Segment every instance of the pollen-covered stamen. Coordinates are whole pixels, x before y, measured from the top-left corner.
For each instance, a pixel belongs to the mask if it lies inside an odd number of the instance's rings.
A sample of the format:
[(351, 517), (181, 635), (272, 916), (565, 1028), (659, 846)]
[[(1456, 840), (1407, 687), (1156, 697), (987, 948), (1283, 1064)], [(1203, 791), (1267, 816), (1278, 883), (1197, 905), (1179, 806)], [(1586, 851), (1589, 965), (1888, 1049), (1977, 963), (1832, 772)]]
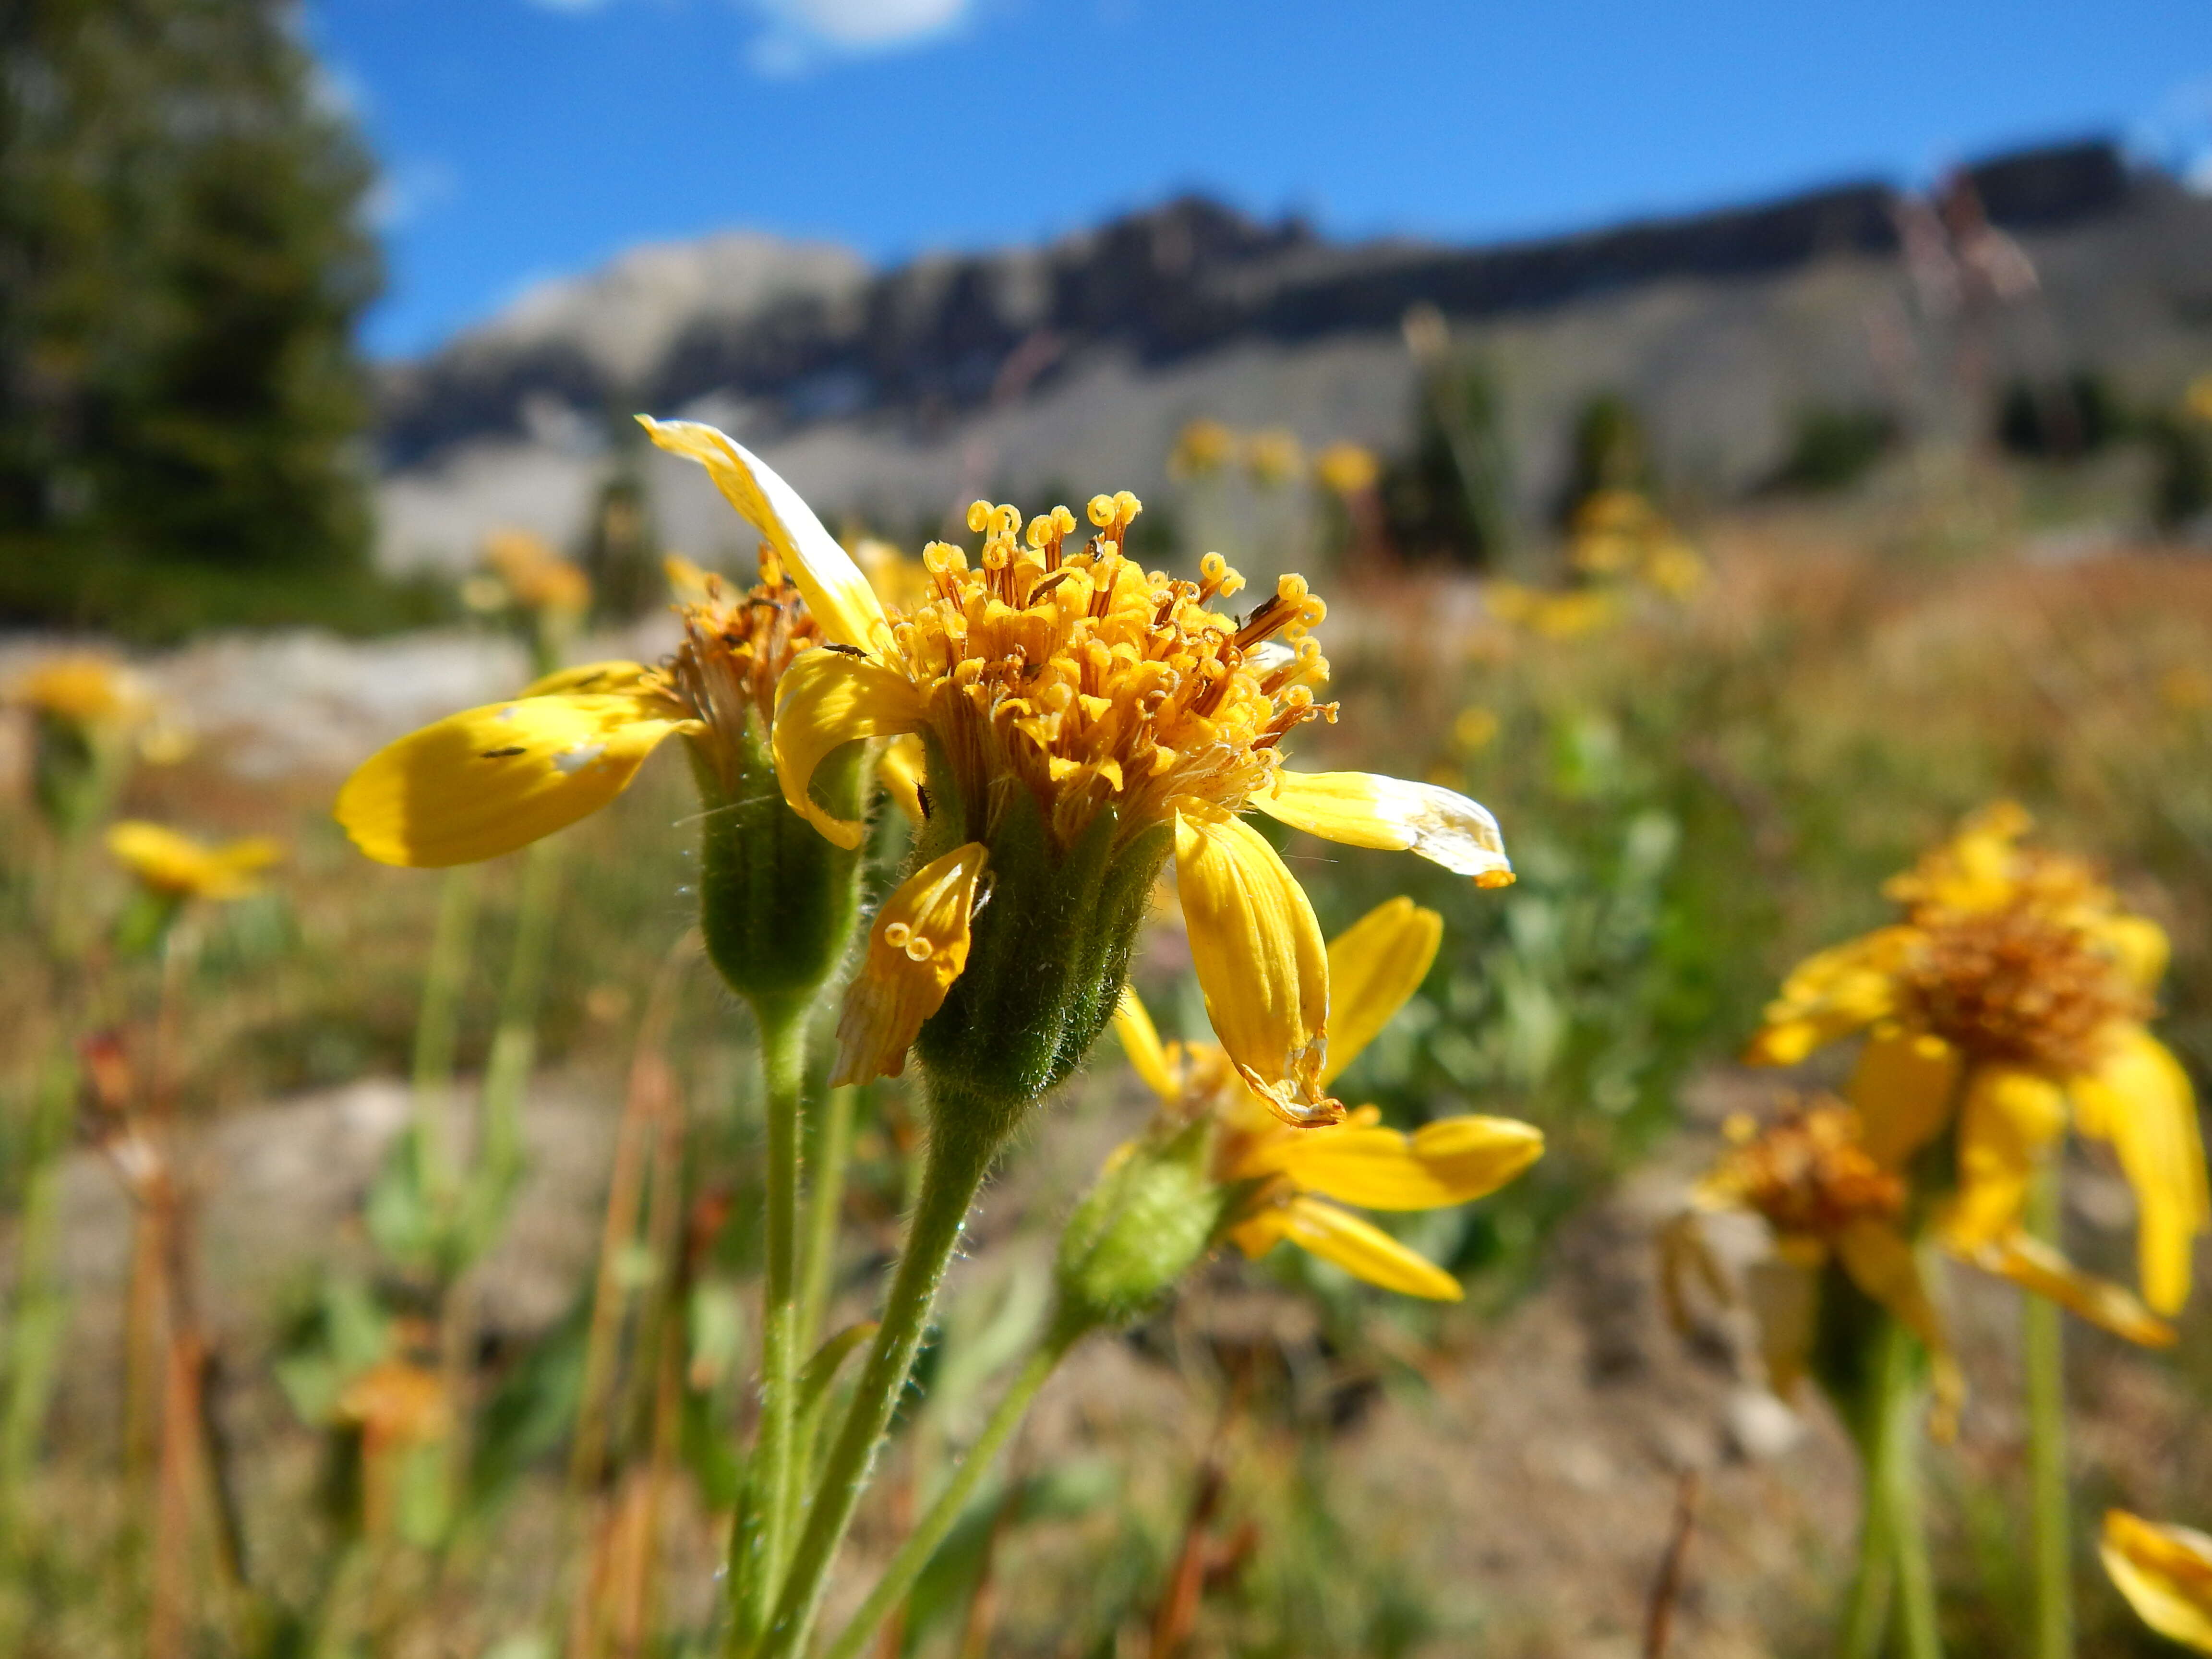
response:
[(2059, 1079), (2091, 1072), (2103, 1057), (2100, 1046), (2116, 1024), (2148, 1016), (2148, 1000), (2118, 961), (2083, 929), (2048, 913), (2032, 899), (1990, 911), (1924, 910), (1919, 920), (1923, 938), (1903, 969), (1905, 988), (1924, 1027), (1975, 1058), (2021, 1064)]
[(740, 595), (730, 596), (720, 578), (708, 575), (702, 600), (678, 607), (684, 637), (665, 669), (679, 702), (702, 726), (699, 744), (727, 786), (735, 787), (738, 770), (738, 745), (744, 739), (751, 716), (759, 716), (758, 736), (764, 737), (771, 723), (778, 682), (795, 656), (822, 643), (819, 629), (772, 549), (763, 545), (760, 556), (760, 581)]

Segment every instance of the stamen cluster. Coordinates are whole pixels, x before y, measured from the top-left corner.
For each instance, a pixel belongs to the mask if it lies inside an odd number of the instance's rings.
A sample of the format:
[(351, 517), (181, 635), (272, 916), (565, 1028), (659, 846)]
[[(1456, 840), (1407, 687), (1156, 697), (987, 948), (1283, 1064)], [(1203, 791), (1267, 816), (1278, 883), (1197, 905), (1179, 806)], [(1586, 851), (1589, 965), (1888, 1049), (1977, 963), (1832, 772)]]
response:
[(1923, 911), (1916, 920), (1920, 936), (1901, 974), (1902, 988), (1920, 1024), (1976, 1059), (2020, 1064), (2059, 1078), (2094, 1070), (2104, 1040), (2116, 1022), (2147, 1017), (2149, 1005), (2112, 957), (2084, 930), (2030, 899), (1990, 911)]
[(1008, 779), (1033, 793), (1054, 835), (1066, 845), (1109, 802), (1120, 810), (1124, 836), (1165, 817), (1172, 799), (1188, 796), (1236, 810), (1268, 781), (1282, 737), (1305, 720), (1334, 717), (1335, 706), (1316, 704), (1311, 684), (1327, 679), (1328, 664), (1307, 634), (1326, 609), (1295, 575), (1242, 621), (1210, 607), (1239, 592), (1244, 581), (1218, 554), (1206, 557), (1197, 583), (1143, 571), (1122, 550), (1139, 502), (1126, 491), (1088, 503), (1096, 535), (1070, 550), (1076, 520), (1064, 506), (1030, 520), (1024, 532), (1015, 507), (975, 502), (968, 523), (986, 538), (974, 566), (960, 549), (938, 542), (925, 549), (926, 595), (891, 623), (894, 658), (928, 701), (930, 721), (963, 801), (995, 822)]
[(1900, 1177), (1884, 1169), (1861, 1146), (1858, 1115), (1850, 1107), (1832, 1102), (1794, 1107), (1761, 1130), (1742, 1124), (1742, 1139), (1706, 1179), (1710, 1191), (1762, 1216), (1782, 1235), (1830, 1238), (1859, 1218), (1894, 1219), (1902, 1211), (1905, 1192)]
[(759, 581), (739, 595), (731, 595), (719, 575), (704, 575), (702, 597), (679, 607), (684, 638), (665, 669), (678, 701), (705, 726), (705, 748), (725, 774), (725, 784), (734, 782), (734, 758), (747, 737), (749, 712), (758, 714), (756, 741), (770, 729), (778, 681), (797, 653), (821, 644), (820, 627), (804, 605), (799, 588), (787, 578), (775, 550), (763, 543), (759, 552)]

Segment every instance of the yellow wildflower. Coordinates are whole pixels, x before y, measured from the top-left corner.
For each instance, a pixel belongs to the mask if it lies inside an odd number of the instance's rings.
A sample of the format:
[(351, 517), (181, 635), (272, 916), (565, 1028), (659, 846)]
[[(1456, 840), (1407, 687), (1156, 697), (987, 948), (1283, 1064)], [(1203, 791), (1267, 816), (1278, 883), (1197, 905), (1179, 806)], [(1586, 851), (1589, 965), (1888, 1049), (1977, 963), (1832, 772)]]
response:
[(2168, 954), (2164, 933), (2149, 921), (2121, 911), (2112, 893), (2080, 861), (2019, 847), (2029, 820), (2018, 807), (2004, 803), (1971, 817), (1954, 836), (1884, 890), (1905, 909), (1905, 920), (1809, 957), (1790, 975), (1750, 1048), (1753, 1063), (1792, 1065), (1821, 1045), (1863, 1030), (1868, 1036), (1849, 1094), (1866, 1120), (1868, 1142), (1883, 1161), (1897, 1166), (1956, 1121), (1958, 1189), (1940, 1221), (1945, 1243), (1966, 1256), (2015, 1249), (2027, 1185), (2069, 1117), (2079, 1133), (2110, 1144), (2138, 1199), (2140, 1272), (2144, 1300), (2162, 1315), (2178, 1311), (2189, 1293), (2191, 1243), (2211, 1214), (2199, 1126), (2186, 1074), (2143, 1024)]
[(2212, 1537), (2195, 1529), (2148, 1522), (2117, 1508), (2106, 1512), (2099, 1552), (2110, 1577), (2137, 1614), (2156, 1632), (2200, 1653), (2212, 1654)]
[(384, 863), (426, 867), (480, 861), (515, 849), (596, 811), (623, 791), (653, 749), (672, 732), (692, 738), (705, 763), (726, 778), (751, 720), (772, 718), (775, 684), (793, 660), (823, 643), (856, 647), (881, 611), (864, 575), (792, 489), (757, 459), (720, 434), (688, 422), (646, 423), (660, 447), (705, 463), (724, 494), (764, 537), (759, 584), (738, 595), (687, 561), (669, 561), (672, 584), (680, 595), (684, 641), (665, 666), (607, 661), (560, 672), (532, 684), (520, 698), (461, 712), (389, 744), (356, 771), (338, 796), (337, 817), (363, 852)]
[(46, 659), (24, 675), (13, 688), (14, 699), (41, 714), (82, 726), (132, 725), (152, 715), (155, 700), (136, 677), (108, 657), (93, 653), (74, 653)]
[[(1125, 991), (1114, 1018), (1133, 1066), (1159, 1098), (1162, 1116), (1169, 1128), (1206, 1118), (1213, 1123), (1211, 1173), (1218, 1184), (1249, 1183), (1250, 1191), (1231, 1211), (1229, 1237), (1255, 1260), (1285, 1240), (1382, 1288), (1433, 1299), (1456, 1300), (1463, 1294), (1456, 1279), (1370, 1224), (1327, 1200), (1380, 1210), (1412, 1211), (1453, 1206), (1486, 1195), (1518, 1175), (1543, 1152), (1541, 1132), (1514, 1120), (1466, 1115), (1437, 1120), (1408, 1135), (1381, 1125), (1376, 1108), (1363, 1106), (1341, 1122), (1313, 1127), (1286, 1127), (1266, 1098), (1253, 1092), (1220, 1046), (1192, 1042), (1164, 1043), (1134, 992)], [(1352, 1062), (1419, 987), (1442, 937), (1440, 917), (1401, 896), (1375, 908), (1328, 947), (1339, 1031), (1322, 1079), (1326, 1084)]]
[(127, 820), (111, 825), (105, 838), (109, 852), (149, 890), (163, 897), (230, 900), (246, 896), (258, 890), (258, 874), (283, 858), (283, 844), (268, 837), (251, 837), (212, 848), (167, 828), (144, 821)]
[[(1255, 807), (1295, 828), (1352, 845), (1414, 851), (1486, 885), (1511, 879), (1495, 821), (1476, 803), (1435, 786), (1358, 773), (1301, 774), (1285, 769), (1278, 745), (1300, 723), (1334, 714), (1313, 697), (1328, 665), (1307, 634), (1326, 609), (1294, 575), (1241, 620), (1210, 608), (1243, 583), (1218, 555), (1207, 555), (1196, 583), (1143, 572), (1121, 550), (1139, 503), (1127, 492), (1088, 504), (1096, 537), (1071, 550), (1074, 516), (1063, 507), (1022, 526), (1017, 509), (975, 502), (968, 521), (986, 538), (975, 567), (959, 548), (933, 543), (923, 554), (933, 586), (928, 602), (893, 617), (875, 607), (853, 630), (850, 649), (812, 653), (797, 661), (779, 687), (773, 740), (785, 799), (839, 845), (857, 845), (863, 828), (823, 810), (810, 793), (817, 769), (832, 751), (856, 738), (920, 733), (927, 749), (924, 853), (933, 858), (966, 843), (1000, 850), (1016, 832), (1040, 842), (1037, 892), (1064, 890), (1073, 878), (1048, 872), (1094, 842), (1107, 869), (1121, 854), (1150, 864), (1130, 876), (1129, 892), (1149, 890), (1152, 870), (1170, 851), (1207, 1008), (1232, 1061), (1255, 1090), (1292, 1121), (1325, 1121), (1341, 1114), (1321, 1087), (1329, 1001), (1326, 954), (1307, 898), (1269, 844), (1237, 815)], [(1088, 961), (1108, 979), (1079, 993), (1103, 1021), (1128, 944), (1110, 927)], [(911, 1029), (870, 1035), (846, 1027), (855, 1050), (890, 1054), (914, 1039)], [(871, 955), (866, 972), (939, 972)], [(921, 1005), (863, 991), (880, 1009)], [(1073, 1061), (1060, 1050), (1044, 1076)]]
[[(1728, 1126), (1735, 1145), (1693, 1191), (1691, 1211), (1663, 1239), (1666, 1297), (1680, 1320), (1684, 1279), (1692, 1273), (1713, 1284), (1719, 1279), (1696, 1229), (1697, 1215), (1735, 1209), (1757, 1214), (1771, 1228), (1780, 1268), (1809, 1275), (1833, 1261), (1867, 1297), (1882, 1306), (1922, 1340), (1932, 1359), (1940, 1427), (1952, 1423), (1964, 1386), (1914, 1243), (1906, 1165), (1913, 1148), (1880, 1138), (1863, 1113), (1839, 1101), (1825, 1100), (1790, 1109), (1762, 1130), (1739, 1118)], [(1976, 1265), (2140, 1344), (2165, 1346), (2175, 1334), (2122, 1288), (2077, 1270), (2057, 1251), (2016, 1231), (1967, 1256)], [(1794, 1295), (1777, 1296), (1771, 1284), (1760, 1325), (1771, 1386), (1785, 1396), (1806, 1370), (1813, 1334), (1809, 1285), (1799, 1284)]]
[(591, 607), (590, 581), (580, 567), (562, 557), (544, 538), (526, 530), (506, 529), (493, 532), (484, 538), (483, 562), (495, 574), (513, 603), (525, 610), (577, 616)]
[(1340, 496), (1356, 496), (1373, 489), (1380, 477), (1381, 466), (1373, 452), (1354, 442), (1340, 441), (1324, 447), (1314, 459), (1314, 475), (1325, 489)]
[(1285, 428), (1272, 428), (1252, 435), (1246, 447), (1246, 465), (1255, 481), (1263, 487), (1274, 488), (1296, 480), (1304, 471), (1305, 461), (1303, 448), (1295, 434)]
[(1179, 478), (1209, 477), (1233, 461), (1240, 444), (1235, 431), (1218, 421), (1200, 417), (1188, 422), (1179, 433), (1168, 462), (1170, 476)]

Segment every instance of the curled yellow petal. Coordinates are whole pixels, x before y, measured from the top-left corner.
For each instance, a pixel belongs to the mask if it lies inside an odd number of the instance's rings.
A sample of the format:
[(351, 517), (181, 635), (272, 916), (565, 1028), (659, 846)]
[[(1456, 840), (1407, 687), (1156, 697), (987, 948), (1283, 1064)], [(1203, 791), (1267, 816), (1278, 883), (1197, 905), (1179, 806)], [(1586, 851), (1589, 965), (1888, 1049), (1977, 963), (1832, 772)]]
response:
[(2149, 1347), (2170, 1347), (2177, 1339), (2176, 1332), (2124, 1287), (2077, 1268), (2057, 1249), (2028, 1234), (2014, 1232), (1966, 1255), (1972, 1264), (2042, 1297), (2124, 1339)]
[(787, 804), (832, 842), (847, 848), (858, 848), (865, 832), (863, 824), (836, 817), (814, 801), (810, 788), (815, 771), (830, 753), (847, 743), (864, 738), (903, 734), (918, 729), (924, 715), (921, 697), (906, 677), (870, 660), (835, 650), (817, 649), (799, 655), (779, 679), (771, 738), (780, 785)]
[(1133, 988), (1124, 985), (1113, 1015), (1114, 1028), (1133, 1069), (1162, 1101), (1172, 1104), (1179, 1096), (1174, 1076), (1156, 1026)]
[(1291, 827), (1344, 844), (1390, 850), (1410, 850), (1486, 887), (1508, 884), (1514, 879), (1498, 824), (1491, 813), (1475, 801), (1439, 786), (1358, 772), (1304, 774), (1281, 769), (1267, 788), (1253, 796), (1252, 805)]
[(2198, 1652), (2212, 1654), (2212, 1538), (2195, 1529), (2150, 1522), (2124, 1510), (2112, 1510), (2106, 1516), (2099, 1551), (2108, 1575), (2136, 1613), (2156, 1632)]
[(887, 793), (913, 824), (920, 824), (926, 816), (922, 803), (922, 791), (926, 778), (925, 748), (920, 738), (911, 733), (895, 738), (885, 746), (877, 766), (878, 777)]
[(1335, 1206), (1299, 1195), (1267, 1208), (1233, 1231), (1231, 1238), (1248, 1256), (1257, 1258), (1278, 1242), (1287, 1241), (1364, 1281), (1393, 1291), (1436, 1300), (1459, 1301), (1465, 1291), (1455, 1278), (1368, 1222)]
[(726, 499), (770, 544), (828, 640), (869, 652), (876, 650), (885, 618), (882, 605), (859, 566), (829, 532), (797, 491), (758, 458), (713, 426), (689, 421), (660, 422), (641, 415), (640, 422), (659, 448), (702, 464)]
[(1860, 1117), (1862, 1148), (1882, 1167), (1895, 1170), (1942, 1130), (1951, 1109), (1960, 1063), (1957, 1052), (1941, 1038), (1885, 1022), (1875, 1028), (1863, 1047), (1846, 1092)]
[(1958, 1410), (1964, 1399), (1964, 1378), (1949, 1348), (1942, 1318), (1929, 1292), (1913, 1244), (1892, 1222), (1864, 1217), (1841, 1228), (1833, 1243), (1837, 1258), (1858, 1289), (1886, 1309), (1919, 1339), (1929, 1354), (1932, 1386), (1931, 1431), (1938, 1440), (1948, 1440), (1955, 1431)]
[(1303, 1131), (1273, 1142), (1255, 1157), (1255, 1168), (1285, 1174), (1298, 1188), (1371, 1209), (1411, 1211), (1452, 1206), (1486, 1195), (1518, 1175), (1542, 1154), (1543, 1133), (1532, 1126), (1511, 1119), (1468, 1115), (1444, 1119), (1425, 1126), (1410, 1137), (1394, 1129), (1346, 1123)]
[(900, 1076), (908, 1051), (923, 1022), (935, 1013), (967, 961), (976, 890), (987, 862), (988, 850), (982, 843), (968, 843), (922, 867), (900, 885), (884, 902), (871, 931), (866, 962), (847, 992), (837, 1031), (839, 1051), (832, 1086), (866, 1082), (878, 1076)]
[(1917, 936), (1916, 930), (1901, 926), (1883, 928), (1821, 951), (1801, 963), (1785, 980), (1779, 996), (1765, 1010), (1765, 1024), (1744, 1057), (1752, 1065), (1795, 1066), (1820, 1046), (1889, 1016), (1895, 1005), (1895, 974)]
[(1375, 908), (1328, 945), (1330, 1005), (1328, 1060), (1321, 1072), (1326, 1085), (1351, 1064), (1419, 988), (1436, 956), (1443, 933), (1442, 917), (1401, 896)]
[(1943, 1222), (1943, 1239), (1949, 1247), (1968, 1253), (2018, 1231), (2028, 1187), (2053, 1141), (2064, 1131), (2064, 1098), (2055, 1085), (2037, 1074), (2008, 1066), (1984, 1064), (1969, 1079), (1958, 1125), (1958, 1189)]
[(1175, 826), (1177, 885), (1194, 965), (1212, 1026), (1240, 1076), (1285, 1121), (1300, 1125), (1337, 1121), (1343, 1109), (1322, 1087), (1329, 990), (1327, 952), (1310, 901), (1266, 840), (1242, 820), (1217, 806), (1190, 801), (1177, 810)]
[(104, 839), (109, 852), (150, 890), (179, 897), (227, 900), (246, 896), (258, 890), (257, 874), (283, 858), (283, 844), (268, 837), (252, 837), (212, 848), (162, 825), (138, 820), (124, 820), (111, 825)]
[(365, 854), (390, 865), (436, 867), (489, 860), (552, 833), (604, 806), (627, 786), (647, 755), (669, 733), (684, 726), (660, 705), (622, 694), (537, 696), (458, 713), (389, 744), (357, 769), (339, 793), (335, 815)]
[(2109, 1141), (2137, 1199), (2139, 1271), (2144, 1299), (2160, 1314), (2174, 1314), (2185, 1302), (2191, 1289), (2193, 1238), (2206, 1229), (2212, 1206), (2208, 1204), (2206, 1173), (2201, 1130), (2188, 1078), (2171, 1053), (2140, 1025), (2118, 1028), (2105, 1058), (2094, 1074), (2069, 1081), (2076, 1124), (2083, 1133)]

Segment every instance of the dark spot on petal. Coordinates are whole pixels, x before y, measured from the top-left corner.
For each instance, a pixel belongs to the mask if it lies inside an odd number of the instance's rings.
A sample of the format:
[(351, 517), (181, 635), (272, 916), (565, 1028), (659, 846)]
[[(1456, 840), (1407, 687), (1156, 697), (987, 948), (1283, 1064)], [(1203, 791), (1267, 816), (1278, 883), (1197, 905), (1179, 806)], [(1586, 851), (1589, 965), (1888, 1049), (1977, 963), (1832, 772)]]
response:
[(482, 752), (480, 757), (489, 759), (507, 757), (522, 755), (527, 752), (526, 747), (516, 745)]

